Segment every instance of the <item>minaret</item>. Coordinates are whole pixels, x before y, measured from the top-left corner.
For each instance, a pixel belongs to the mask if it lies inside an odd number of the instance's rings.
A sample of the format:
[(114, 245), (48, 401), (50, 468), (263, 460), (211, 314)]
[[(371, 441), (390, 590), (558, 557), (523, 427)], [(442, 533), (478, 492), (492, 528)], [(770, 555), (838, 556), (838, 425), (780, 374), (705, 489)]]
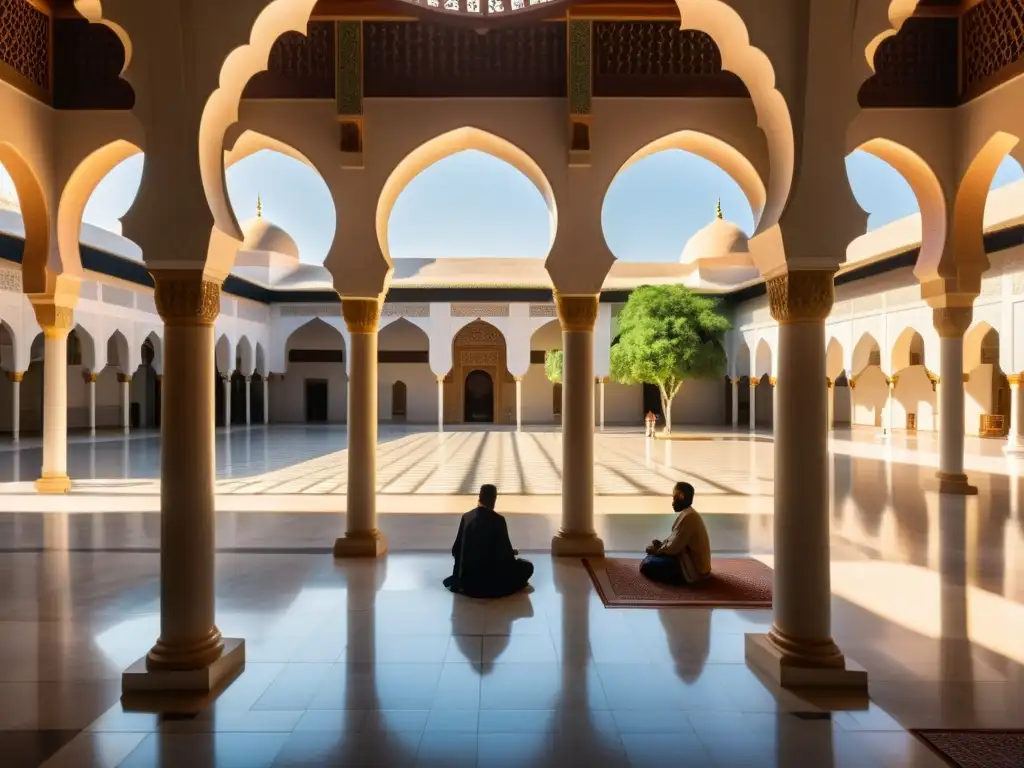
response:
[(258, 193), (257, 199), (256, 214), (257, 218), (262, 218), (263, 207), (260, 194)]
[(721, 220), (724, 218), (720, 199), (719, 197), (717, 204), (716, 211), (716, 215), (717, 219)]

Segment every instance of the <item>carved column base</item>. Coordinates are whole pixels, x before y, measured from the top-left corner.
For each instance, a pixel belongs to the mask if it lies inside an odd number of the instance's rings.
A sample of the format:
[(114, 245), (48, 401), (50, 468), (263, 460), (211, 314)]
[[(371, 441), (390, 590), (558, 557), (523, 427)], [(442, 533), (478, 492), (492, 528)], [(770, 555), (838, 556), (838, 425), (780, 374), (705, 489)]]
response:
[(551, 549), (552, 556), (559, 557), (603, 557), (605, 553), (605, 548), (602, 540), (594, 533), (574, 533), (561, 530), (552, 538)]
[(130, 698), (148, 694), (209, 694), (218, 690), (238, 676), (245, 666), (245, 649), (244, 640), (235, 638), (220, 638), (219, 634), (215, 657), (207, 653), (205, 663), (199, 664), (192, 663), (186, 668), (154, 666), (154, 654), (159, 650), (159, 644), (146, 656), (133, 663), (122, 675), (122, 692), (126, 698), (125, 709), (133, 709)]
[(764, 675), (773, 683), (782, 688), (797, 689), (838, 690), (848, 694), (868, 696), (868, 681), (866, 671), (854, 664), (848, 662), (832, 641), (802, 645), (793, 641), (786, 641), (784, 646), (777, 642), (774, 634), (747, 634), (745, 638), (745, 655), (747, 664)]
[(978, 495), (978, 488), (969, 484), (966, 474), (949, 474), (939, 471), (936, 475), (939, 481), (938, 492), (959, 495)]
[(61, 494), (69, 492), (72, 486), (71, 479), (65, 474), (52, 474), (44, 472), (42, 476), (35, 481), (35, 488), (37, 492), (48, 494)]
[(367, 532), (350, 532), (335, 540), (333, 551), (334, 558), (351, 558), (355, 557), (368, 558), (374, 558), (386, 555), (388, 550), (386, 537), (378, 529)]

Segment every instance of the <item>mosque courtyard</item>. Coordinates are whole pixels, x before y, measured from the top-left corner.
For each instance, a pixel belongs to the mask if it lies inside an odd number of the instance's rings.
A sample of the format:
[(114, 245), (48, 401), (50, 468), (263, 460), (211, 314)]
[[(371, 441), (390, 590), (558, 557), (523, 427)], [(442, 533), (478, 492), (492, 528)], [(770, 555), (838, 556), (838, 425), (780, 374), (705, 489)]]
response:
[[(966, 465), (978, 497), (941, 497), (928, 489), (938, 458), (933, 436), (899, 433), (882, 443), (875, 429), (836, 431), (832, 437), (832, 602), (834, 634), (850, 661), (869, 670), (870, 702), (822, 700), (780, 690), (757, 676), (744, 662), (744, 634), (768, 629), (772, 611), (728, 609), (605, 609), (580, 561), (547, 555), (559, 518), (560, 434), (552, 429), (435, 431), (382, 425), (378, 445), (379, 520), (391, 552), (381, 560), (333, 560), (328, 552), (344, 525), (345, 429), (281, 425), (217, 431), (217, 616), (224, 636), (246, 638), (246, 669), (210, 708), (160, 716), (126, 710), (120, 699), (121, 674), (159, 634), (159, 436), (142, 432), (69, 437), (68, 467), (76, 486), (66, 497), (43, 497), (30, 490), (41, 457), (35, 438), (0, 447), (0, 573), (8, 588), (0, 604), (0, 750), (6, 766), (267, 766), (275, 765), (498, 766), (938, 766), (945, 764), (908, 730), (948, 727), (1014, 728), (1024, 721), (1024, 526), (1014, 462), (1003, 457), (1000, 442), (968, 439)], [(611, 429), (595, 435), (596, 524), (610, 554), (636, 554), (671, 523), (666, 497), (676, 479), (693, 483), (717, 556), (750, 555), (772, 565), (773, 442), (770, 435), (727, 431), (679, 432), (675, 441), (646, 441), (637, 430)], [(483, 482), (496, 482), (513, 541), (536, 565), (532, 592), (502, 601), (468, 601), (443, 590), (457, 520)]]

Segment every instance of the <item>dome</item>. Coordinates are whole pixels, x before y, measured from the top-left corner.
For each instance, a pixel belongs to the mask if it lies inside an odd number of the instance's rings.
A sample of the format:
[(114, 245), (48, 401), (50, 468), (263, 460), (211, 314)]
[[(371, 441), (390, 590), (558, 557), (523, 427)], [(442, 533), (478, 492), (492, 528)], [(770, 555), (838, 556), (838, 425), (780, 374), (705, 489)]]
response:
[(240, 251), (261, 251), (278, 253), (299, 260), (298, 248), (294, 240), (288, 233), (265, 218), (257, 217), (241, 225), (245, 236)]
[(723, 219), (719, 208), (718, 216), (711, 223), (700, 230), (686, 243), (680, 258), (681, 263), (690, 264), (703, 260), (715, 260), (727, 257), (733, 257), (732, 261), (749, 261), (749, 246), (747, 236), (738, 226)]

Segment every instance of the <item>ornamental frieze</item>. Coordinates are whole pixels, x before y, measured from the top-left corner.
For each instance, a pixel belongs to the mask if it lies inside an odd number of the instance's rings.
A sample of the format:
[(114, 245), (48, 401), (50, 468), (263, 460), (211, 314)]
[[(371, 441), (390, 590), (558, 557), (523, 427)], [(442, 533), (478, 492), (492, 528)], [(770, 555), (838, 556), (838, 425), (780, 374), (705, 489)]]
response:
[(491, 304), (485, 305), (463, 304), (451, 304), (451, 317), (509, 317), (509, 304)]
[(539, 318), (548, 317), (553, 318), (557, 317), (557, 307), (553, 304), (530, 304), (529, 315), (530, 317)]
[(289, 305), (281, 306), (280, 313), (281, 317), (317, 317), (321, 316), (334, 317), (341, 317), (341, 304), (325, 304), (323, 305)]
[(0, 269), (0, 290), (22, 293), (22, 286), (21, 271), (12, 269)]
[(494, 350), (463, 350), (460, 358), (462, 366), (499, 365), (499, 360), (498, 352)]
[(381, 313), (383, 317), (420, 318), (425, 318), (429, 317), (429, 305), (425, 303), (407, 304), (391, 304), (385, 303)]

